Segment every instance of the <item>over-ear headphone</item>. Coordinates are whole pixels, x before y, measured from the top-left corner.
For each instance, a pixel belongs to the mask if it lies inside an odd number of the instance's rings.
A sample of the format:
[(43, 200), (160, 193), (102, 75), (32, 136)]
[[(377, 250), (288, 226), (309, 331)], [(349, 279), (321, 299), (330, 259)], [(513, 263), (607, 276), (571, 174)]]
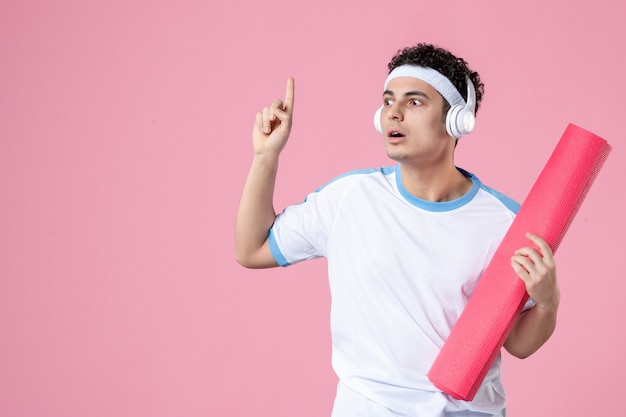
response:
[[(475, 126), (475, 118), (476, 96), (475, 89), (473, 84), (469, 77), (466, 78), (467, 88), (467, 99), (464, 105), (460, 104), (451, 106), (446, 116), (446, 130), (451, 136), (457, 139), (467, 135), (472, 132)], [(383, 107), (382, 106), (375, 112), (374, 119), (374, 124), (377, 131), (382, 134), (382, 127), (380, 121)]]
[(475, 126), (475, 118), (476, 96), (474, 85), (468, 76), (466, 79), (467, 87), (467, 99), (465, 105), (458, 104), (450, 107), (446, 117), (446, 131), (452, 136), (457, 139), (467, 135), (472, 132)]

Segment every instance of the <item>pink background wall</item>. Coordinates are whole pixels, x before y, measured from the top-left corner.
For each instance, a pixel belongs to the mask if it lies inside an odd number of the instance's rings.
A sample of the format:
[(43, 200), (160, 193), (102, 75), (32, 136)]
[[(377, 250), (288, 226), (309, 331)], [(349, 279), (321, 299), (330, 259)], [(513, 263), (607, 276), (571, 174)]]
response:
[(626, 157), (623, 152), (625, 7), (613, 1), (427, 2), (399, 0), (392, 2), (322, 0), (305, 4), (285, 0), (243, 1), (1, 0), (0, 7), (0, 416), (313, 416), (329, 415), (337, 379), (330, 368), (329, 299), (323, 260), (282, 269), (249, 272), (233, 261), (233, 225), (239, 195), (251, 158), (251, 127), (256, 111), (284, 93), (285, 78), (293, 74), (297, 82), (294, 130), (282, 161), (276, 196), (277, 208), (303, 199), (305, 194), (345, 170), (389, 164), (370, 121), (379, 101), (388, 59), (400, 48), (423, 40), (439, 44), (465, 57), (484, 79), (487, 90), (475, 133), (457, 149), (457, 163), (479, 175), (486, 183), (522, 201), (570, 121), (609, 139), (614, 149), (557, 254), (563, 302), (557, 331), (545, 349), (523, 362), (505, 354), (505, 378), (512, 416), (609, 415), (623, 406), (625, 287), (623, 268)]

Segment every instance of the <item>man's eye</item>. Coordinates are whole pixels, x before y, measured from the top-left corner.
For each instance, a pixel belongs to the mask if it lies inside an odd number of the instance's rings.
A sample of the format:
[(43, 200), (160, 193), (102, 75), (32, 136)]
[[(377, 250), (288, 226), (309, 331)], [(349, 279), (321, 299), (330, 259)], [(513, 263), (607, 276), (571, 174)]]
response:
[(422, 104), (421, 101), (417, 100), (418, 99), (414, 99), (410, 101), (411, 105), (413, 105), (418, 106)]
[(384, 99), (384, 105), (387, 106), (391, 105), (394, 102), (390, 99)]

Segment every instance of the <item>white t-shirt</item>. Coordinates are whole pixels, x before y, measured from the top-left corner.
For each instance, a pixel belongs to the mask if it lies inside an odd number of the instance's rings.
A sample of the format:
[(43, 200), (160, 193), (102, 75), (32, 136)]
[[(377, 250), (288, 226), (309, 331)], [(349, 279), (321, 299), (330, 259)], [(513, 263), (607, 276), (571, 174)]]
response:
[(283, 266), (318, 257), (327, 257), (332, 304), (331, 308), (332, 364), (341, 382), (333, 417), (363, 417), (364, 412), (349, 407), (339, 412), (345, 396), (356, 395), (372, 405), (372, 409), (383, 407), (393, 415), (412, 416), (443, 416), (450, 412), (466, 410), (499, 415), (505, 407), (505, 397), (500, 378), (501, 360), (497, 358), (473, 402), (456, 401), (439, 390), (427, 379), (427, 373), (465, 306), (474, 288), (519, 209), (518, 203), (482, 184), (474, 175), (460, 169), (474, 184), (465, 196), (449, 202), (431, 202), (413, 197), (402, 185), (400, 168), (396, 166), (362, 171), (354, 171), (337, 178), (309, 195), (303, 203), (287, 207), (276, 219), (269, 236), (270, 247), (277, 262)]

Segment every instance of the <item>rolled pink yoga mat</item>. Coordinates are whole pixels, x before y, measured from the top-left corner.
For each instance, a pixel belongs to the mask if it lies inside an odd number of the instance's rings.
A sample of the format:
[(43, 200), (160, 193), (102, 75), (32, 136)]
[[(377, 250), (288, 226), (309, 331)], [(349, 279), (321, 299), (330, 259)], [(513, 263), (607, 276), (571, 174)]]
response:
[(516, 249), (531, 244), (525, 236), (526, 232), (532, 232), (542, 237), (555, 252), (610, 151), (611, 147), (605, 140), (577, 126), (569, 124), (547, 163), (522, 205), (517, 215), (474, 291), (468, 303), (428, 373), (428, 377), (435, 386), (457, 399), (471, 401), (474, 397), (528, 298), (523, 282), (511, 268), (510, 259)]

